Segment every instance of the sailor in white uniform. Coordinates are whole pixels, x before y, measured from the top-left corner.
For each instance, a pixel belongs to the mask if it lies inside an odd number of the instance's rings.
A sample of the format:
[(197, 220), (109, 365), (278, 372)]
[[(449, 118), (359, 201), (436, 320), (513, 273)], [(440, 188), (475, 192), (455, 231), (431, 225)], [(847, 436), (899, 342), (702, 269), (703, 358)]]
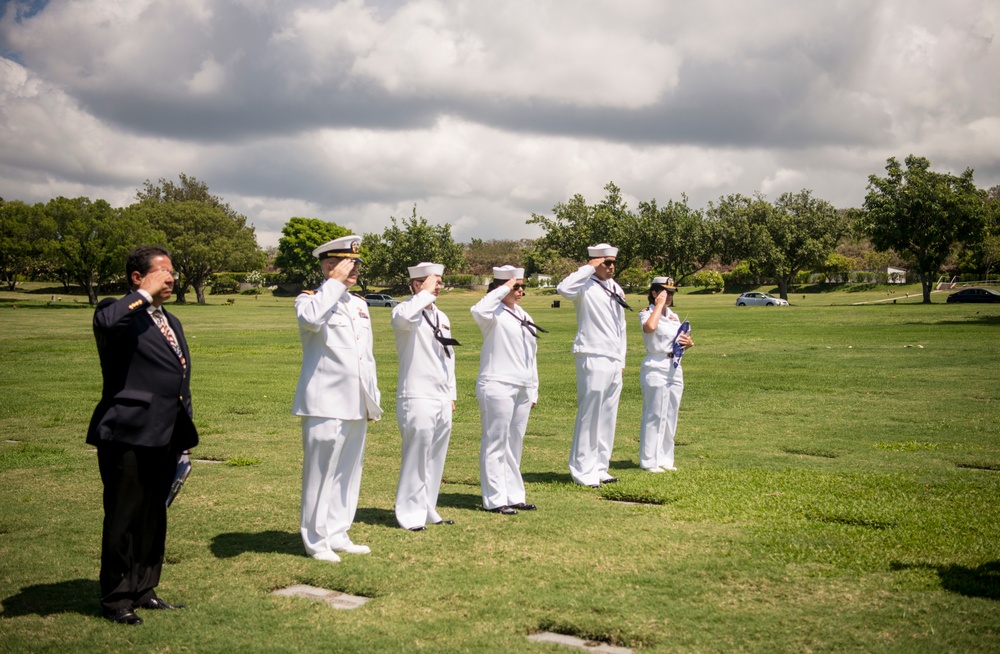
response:
[(592, 487), (619, 481), (608, 472), (613, 445), (626, 351), (625, 308), (631, 309), (625, 300), (623, 291), (613, 278), (618, 248), (602, 243), (588, 248), (589, 262), (567, 277), (557, 287), (558, 294), (574, 302), (579, 329), (572, 348), (576, 360), (577, 400), (578, 407), (569, 462), (570, 475), (575, 483)]
[(307, 553), (314, 558), (332, 562), (340, 561), (337, 552), (364, 554), (370, 551), (367, 546), (354, 544), (347, 534), (357, 509), (367, 424), (380, 418), (382, 413), (373, 352), (372, 328), (366, 303), (347, 291), (357, 280), (360, 262), (359, 247), (362, 238), (352, 235), (330, 241), (315, 249), (312, 254), (319, 258), (325, 280), (317, 290), (304, 292), (296, 298), (295, 308), (303, 351), (302, 367), (291, 413), (301, 416), (304, 457), (301, 508), (301, 533)]
[(676, 288), (669, 277), (653, 277), (648, 297), (649, 307), (639, 312), (646, 352), (640, 371), (640, 381), (643, 403), (640, 436), (639, 462), (642, 469), (656, 473), (676, 470), (674, 463), (674, 440), (683, 390), (683, 368), (674, 350), (678, 347), (685, 349), (694, 345), (690, 335), (679, 331), (682, 323), (677, 314), (670, 308)]
[(509, 516), (521, 510), (534, 510), (537, 506), (525, 502), (526, 496), (520, 468), (523, 441), (530, 412), (538, 400), (538, 375), (536, 361), (538, 331), (544, 332), (518, 304), (524, 293), (524, 269), (509, 266), (493, 267), (493, 281), (486, 296), (469, 309), (484, 338), (480, 356), (480, 368), (476, 389), (481, 419), (480, 477), (484, 509)]
[(443, 520), (436, 508), (451, 431), (457, 393), (453, 347), (460, 344), (451, 337), (450, 319), (434, 305), (442, 286), (443, 265), (423, 262), (408, 268), (413, 296), (393, 309), (391, 324), (395, 335), (399, 369), (397, 393), (397, 418), (402, 440), (402, 461), (394, 513), (400, 526), (413, 531), (422, 531), (427, 524), (454, 524), (451, 520)]

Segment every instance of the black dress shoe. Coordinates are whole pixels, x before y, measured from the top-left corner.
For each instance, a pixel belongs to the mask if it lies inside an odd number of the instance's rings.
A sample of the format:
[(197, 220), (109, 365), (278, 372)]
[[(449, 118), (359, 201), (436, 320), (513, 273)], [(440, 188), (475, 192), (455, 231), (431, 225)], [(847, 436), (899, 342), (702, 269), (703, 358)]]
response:
[(153, 610), (174, 610), (187, 608), (183, 605), (171, 605), (156, 596), (140, 604), (138, 608)]
[(512, 507), (504, 505), (493, 509), (488, 509), (489, 512), (497, 513), (505, 515), (514, 515), (519, 512)]
[(537, 509), (536, 505), (522, 502), (523, 503), (519, 503), (511, 505), (512, 508), (523, 511), (532, 511)]
[(594, 489), (600, 488), (600, 484), (594, 484), (590, 485), (587, 485), (587, 487)]
[(615, 483), (619, 481), (619, 478), (615, 477), (609, 477), (611, 478), (601, 480), (601, 483), (604, 484)]
[(415, 532), (426, 530), (426, 526), (417, 526), (413, 527), (407, 529)]
[(454, 520), (450, 520), (442, 519), (442, 520), (431, 524), (438, 525), (451, 525), (455, 524)]
[(136, 626), (143, 624), (143, 620), (130, 608), (118, 608), (120, 609), (105, 610), (103, 615), (107, 619), (115, 623)]

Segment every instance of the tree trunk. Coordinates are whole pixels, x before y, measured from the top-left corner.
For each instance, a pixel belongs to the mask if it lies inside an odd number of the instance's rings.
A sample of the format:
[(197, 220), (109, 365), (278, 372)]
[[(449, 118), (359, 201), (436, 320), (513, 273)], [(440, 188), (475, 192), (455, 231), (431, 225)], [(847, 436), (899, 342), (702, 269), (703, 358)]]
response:
[(96, 306), (98, 299), (98, 290), (96, 286), (88, 283), (86, 286), (88, 296), (89, 304), (92, 306)]
[(776, 279), (779, 290), (779, 297), (787, 301), (788, 299), (788, 292), (790, 284), (790, 277), (777, 276)]
[(923, 300), (922, 302), (926, 304), (932, 303), (930, 297), (933, 284), (933, 275), (928, 275), (921, 272), (920, 279), (922, 288)]
[(195, 284), (194, 286), (196, 294), (197, 304), (205, 305), (206, 303), (204, 287), (202, 284)]
[(175, 300), (176, 303), (182, 304), (186, 303), (185, 294), (186, 296), (187, 285), (175, 284), (174, 290)]

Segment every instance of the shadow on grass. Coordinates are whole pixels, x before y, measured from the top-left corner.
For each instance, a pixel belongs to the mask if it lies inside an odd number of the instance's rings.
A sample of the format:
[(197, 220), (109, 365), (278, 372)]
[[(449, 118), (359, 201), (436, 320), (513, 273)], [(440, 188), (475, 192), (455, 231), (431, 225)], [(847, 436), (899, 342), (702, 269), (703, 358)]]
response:
[(99, 582), (95, 579), (75, 579), (49, 584), (38, 584), (24, 587), (16, 594), (2, 600), (3, 608), (0, 618), (8, 618), (29, 615), (45, 616), (66, 613), (77, 613), (88, 616), (101, 616), (99, 598), (101, 594)]
[(257, 533), (237, 532), (219, 534), (213, 539), (210, 549), (217, 558), (231, 558), (247, 552), (274, 553), (297, 555), (301, 556), (304, 552), (301, 536), (298, 532), (290, 532), (271, 530)]
[(478, 511), (481, 509), (482, 497), (478, 494), (450, 493), (440, 493), (438, 499), (437, 506), (459, 509)]
[(941, 320), (934, 323), (933, 324), (945, 326), (950, 325), (967, 325), (971, 324), (992, 325), (1000, 325), (1000, 315), (982, 315), (977, 313), (975, 316), (970, 316), (963, 320)]
[(392, 510), (377, 508), (358, 508), (355, 517), (355, 522), (373, 525), (398, 527), (394, 512)]
[(930, 569), (936, 572), (944, 589), (968, 597), (982, 598), (1000, 601), (1000, 561), (992, 561), (975, 567), (971, 567), (954, 564), (942, 565), (890, 563), (890, 569), (894, 571), (913, 569)]
[(541, 472), (522, 472), (522, 478), (525, 483), (542, 483), (546, 484), (559, 483), (572, 484), (573, 482), (569, 473)]
[(635, 469), (639, 469), (640, 467), (637, 462), (630, 460), (618, 460), (616, 461), (610, 461), (609, 468), (618, 470)]

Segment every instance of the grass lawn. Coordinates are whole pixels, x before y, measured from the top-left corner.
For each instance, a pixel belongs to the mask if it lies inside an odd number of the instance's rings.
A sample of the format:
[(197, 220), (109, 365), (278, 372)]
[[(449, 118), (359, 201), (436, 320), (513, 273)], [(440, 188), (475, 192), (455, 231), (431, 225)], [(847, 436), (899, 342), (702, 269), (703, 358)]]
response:
[[(575, 412), (575, 373), (570, 347), (576, 328), (572, 305), (550, 308), (554, 296), (532, 291), (522, 304), (549, 333), (539, 342), (540, 400), (529, 422), (522, 468), (535, 512), (506, 517), (481, 511), (478, 478), (479, 418), (474, 388), (481, 337), (467, 310), (482, 294), (456, 290), (441, 297), (457, 339), (459, 399), (439, 509), (457, 524), (414, 533), (397, 528), (392, 511), (401, 455), (395, 413), (396, 360), (388, 309), (372, 308), (385, 419), (370, 427), (354, 541), (370, 545), (373, 553), (330, 564), (305, 558), (298, 532), (301, 453), (300, 422), (289, 413), (301, 359), (291, 298), (209, 296), (210, 305), (169, 306), (182, 319), (191, 348), (193, 398), (202, 443), (193, 456), (221, 463), (198, 463), (170, 512), (166, 562), (159, 591), (167, 601), (189, 605), (185, 611), (146, 614), (140, 628), (116, 626), (99, 617), (97, 575), (102, 514), (96, 457), (83, 439), (102, 381), (91, 329), (92, 311), (79, 296), (0, 292), (0, 651), (285, 652), (461, 651), (570, 652), (557, 646), (530, 643), (525, 636), (543, 629), (650, 651), (874, 651), (997, 652), (1000, 633), (1000, 305), (945, 305), (943, 293), (920, 305), (918, 287), (793, 295), (788, 308), (735, 308), (735, 295), (678, 295), (676, 311), (691, 321), (697, 346), (684, 356), (686, 387), (678, 430), (677, 473), (654, 475), (638, 470), (639, 370), (643, 349), (637, 314), (629, 314), (629, 352), (612, 467), (622, 482), (593, 490), (571, 484), (566, 463)], [(307, 583), (372, 598), (363, 608), (342, 612), (308, 599), (270, 597), (272, 589)]]

